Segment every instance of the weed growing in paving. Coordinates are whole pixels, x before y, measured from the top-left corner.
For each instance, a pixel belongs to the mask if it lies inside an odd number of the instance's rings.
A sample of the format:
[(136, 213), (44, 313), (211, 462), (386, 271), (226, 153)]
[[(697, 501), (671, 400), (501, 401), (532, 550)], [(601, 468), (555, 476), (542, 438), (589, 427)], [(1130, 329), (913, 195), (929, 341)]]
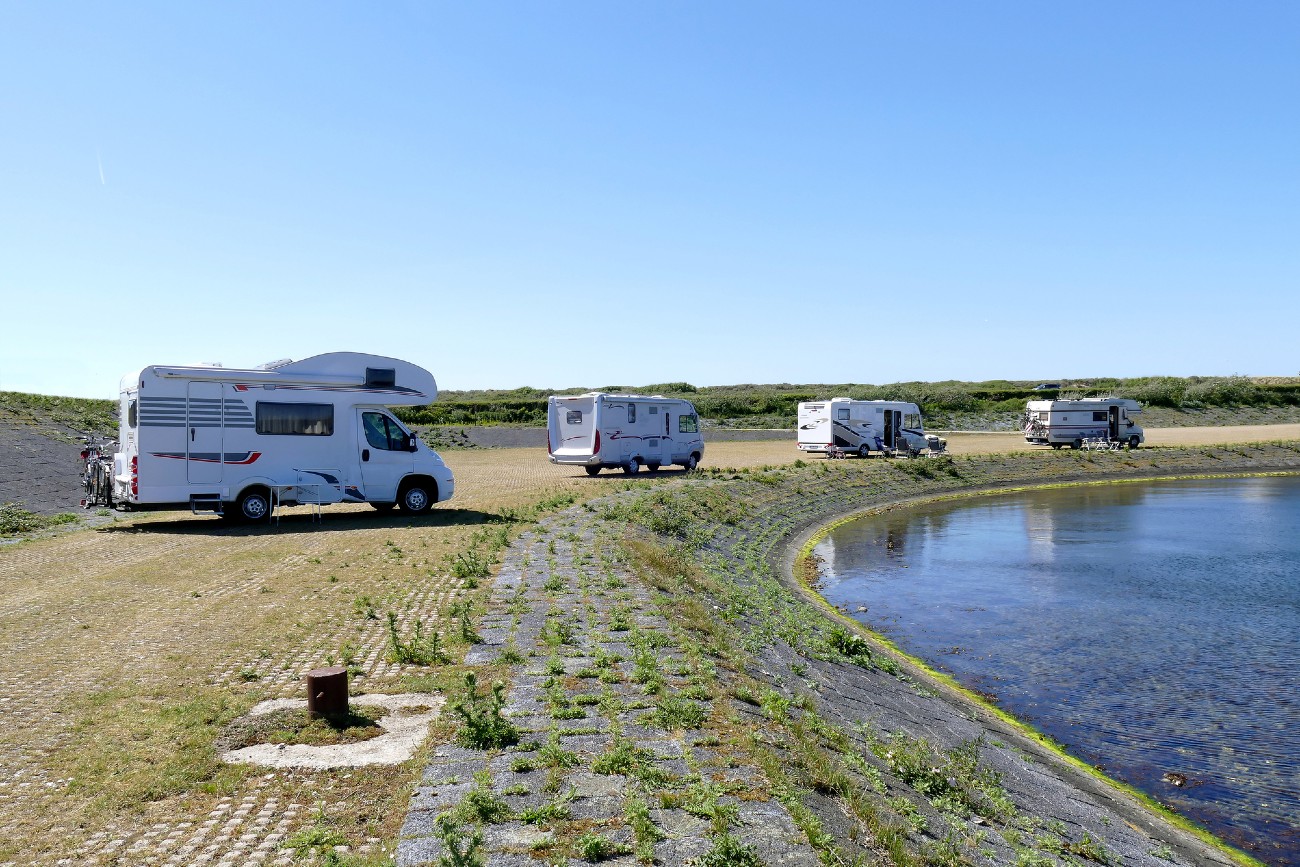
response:
[(763, 867), (764, 863), (753, 847), (744, 844), (730, 834), (724, 833), (717, 837), (711, 850), (694, 862), (699, 867)]
[(459, 619), (459, 633), (462, 641), (468, 644), (478, 644), (483, 642), (473, 625), (472, 620), (474, 610), (473, 603), (468, 600), (459, 600), (450, 606), (448, 614)]
[(441, 638), (436, 630), (425, 631), (422, 621), (416, 618), (413, 635), (409, 641), (402, 637), (398, 629), (397, 614), (388, 611), (389, 657), (390, 661), (405, 664), (426, 665), (444, 664), (450, 662), (450, 656), (441, 648)]
[(627, 849), (599, 833), (589, 832), (580, 836), (576, 842), (577, 853), (585, 860), (593, 863), (626, 853)]
[(457, 742), (466, 747), (476, 749), (491, 749), (517, 744), (520, 739), (519, 729), (503, 715), (505, 684), (500, 681), (494, 683), (489, 694), (480, 695), (477, 688), (477, 676), (471, 671), (464, 674), (464, 696), (453, 705), (452, 710), (463, 719), (463, 726), (457, 735)]
[(467, 835), (462, 828), (461, 823), (445, 813), (437, 818), (437, 833), (443, 844), (444, 852), (439, 860), (439, 867), (484, 867), (484, 861), (481, 850), (483, 840), (481, 832), (474, 826)]
[(475, 822), (482, 824), (498, 824), (512, 818), (513, 812), (507, 803), (493, 793), (490, 774), (485, 771), (474, 775), (476, 786), (469, 791), (453, 811), (454, 817), (466, 823)]
[(700, 728), (708, 718), (708, 712), (702, 705), (678, 695), (672, 695), (663, 699), (658, 706), (649, 716), (649, 721), (656, 727), (671, 731), (675, 730)]

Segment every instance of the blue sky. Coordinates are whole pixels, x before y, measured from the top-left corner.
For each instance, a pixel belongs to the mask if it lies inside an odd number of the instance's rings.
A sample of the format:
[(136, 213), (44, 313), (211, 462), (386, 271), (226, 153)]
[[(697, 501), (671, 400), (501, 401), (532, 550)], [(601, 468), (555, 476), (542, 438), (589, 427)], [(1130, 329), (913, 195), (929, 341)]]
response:
[(148, 364), (217, 361), (233, 367), (345, 349), (397, 356), (426, 366), (447, 389), (626, 385), (1016, 379), (1157, 375), (1296, 375), (1300, 366), (1300, 6), (1292, 3), (769, 3), (49, 3), (0, 1), (0, 389), (111, 398), (122, 373)]

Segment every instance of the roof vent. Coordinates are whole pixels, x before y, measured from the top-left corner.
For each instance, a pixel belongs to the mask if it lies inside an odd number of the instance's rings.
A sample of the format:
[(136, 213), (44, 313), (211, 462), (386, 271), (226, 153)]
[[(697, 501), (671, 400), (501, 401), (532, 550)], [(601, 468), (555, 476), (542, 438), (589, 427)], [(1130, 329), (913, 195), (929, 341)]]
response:
[(395, 369), (391, 368), (373, 368), (367, 367), (365, 383), (366, 387), (383, 388), (391, 388), (395, 386)]

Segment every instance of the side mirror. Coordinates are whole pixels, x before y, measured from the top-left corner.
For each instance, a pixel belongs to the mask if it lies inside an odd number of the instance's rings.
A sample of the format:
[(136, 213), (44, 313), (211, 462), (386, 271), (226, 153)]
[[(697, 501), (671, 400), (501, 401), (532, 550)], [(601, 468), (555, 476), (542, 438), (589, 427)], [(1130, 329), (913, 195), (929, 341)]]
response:
[(415, 453), (418, 449), (418, 440), (416, 434), (410, 434), (408, 440), (408, 450)]

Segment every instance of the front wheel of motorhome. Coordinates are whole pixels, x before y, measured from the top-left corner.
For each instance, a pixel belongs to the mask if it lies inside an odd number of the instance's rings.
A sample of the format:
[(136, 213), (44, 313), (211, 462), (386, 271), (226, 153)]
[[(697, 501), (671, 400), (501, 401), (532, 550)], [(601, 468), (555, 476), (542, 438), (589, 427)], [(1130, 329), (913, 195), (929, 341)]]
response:
[(253, 487), (243, 492), (235, 503), (232, 513), (224, 513), (224, 516), (240, 522), (253, 522), (265, 519), (269, 516), (271, 506), (269, 492), (263, 487)]
[(405, 483), (399, 496), (402, 510), (412, 514), (423, 514), (429, 511), (436, 500), (436, 491), (431, 491), (427, 484), (417, 480)]
[(1139, 448), (1141, 440), (1136, 436), (1132, 436), (1129, 440), (1128, 445), (1131, 450), (1135, 450)]
[(687, 459), (683, 465), (687, 471), (692, 471), (696, 469), (698, 465), (698, 455), (692, 454)]

